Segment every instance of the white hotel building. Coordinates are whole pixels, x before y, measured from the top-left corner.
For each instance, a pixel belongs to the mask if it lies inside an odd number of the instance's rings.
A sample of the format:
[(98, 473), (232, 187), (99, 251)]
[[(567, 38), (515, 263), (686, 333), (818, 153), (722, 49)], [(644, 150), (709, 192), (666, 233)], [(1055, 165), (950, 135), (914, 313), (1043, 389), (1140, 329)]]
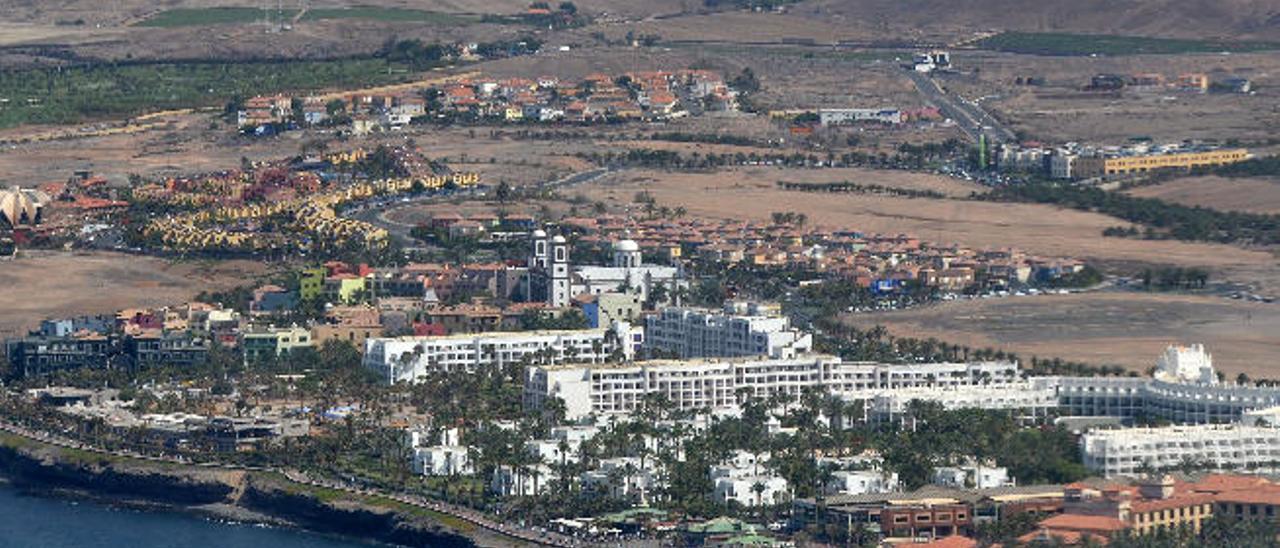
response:
[(375, 370), (386, 383), (412, 382), (431, 373), (472, 372), (482, 368), (520, 362), (527, 358), (534, 363), (558, 364), (567, 362), (596, 364), (605, 362), (619, 350), (624, 359), (630, 360), (643, 343), (643, 331), (625, 322), (618, 322), (606, 329), (471, 334), (437, 337), (369, 338), (365, 345), (364, 366)]
[(1064, 414), (1076, 416), (1108, 416), (1129, 419), (1139, 417), (1168, 420), (1175, 423), (1194, 424), (1226, 423), (1238, 420), (1248, 411), (1280, 405), (1280, 389), (1219, 382), (1210, 357), (1201, 345), (1168, 347), (1157, 362), (1157, 368), (1153, 378), (1096, 377), (1036, 377), (1031, 380), (1037, 388), (1055, 390)]
[(832, 394), (847, 399), (870, 399), (880, 390), (920, 386), (947, 387), (1008, 383), (1018, 380), (1017, 364), (1012, 362), (961, 364), (897, 365), (841, 361), (838, 357), (814, 354), (793, 358), (702, 359), (685, 361), (656, 360), (622, 364), (587, 364), (531, 366), (526, 369), (524, 402), (527, 407), (540, 408), (548, 398), (557, 397), (565, 402), (567, 419), (572, 420), (590, 415), (628, 414), (639, 409), (647, 394), (664, 394), (674, 408), (682, 410), (733, 409), (743, 403), (738, 393), (749, 400), (781, 393), (798, 397), (806, 388), (823, 386)]
[(1274, 471), (1280, 467), (1280, 429), (1269, 427), (1232, 425), (1190, 425), (1093, 431), (1084, 435), (1081, 441), (1084, 465), (1091, 470), (1107, 476), (1133, 476), (1149, 470), (1159, 471), (1189, 464), (1221, 471)]
[(891, 389), (877, 392), (871, 399), (868, 406), (869, 414), (877, 421), (892, 421), (906, 413), (912, 401), (936, 402), (948, 410), (975, 408), (994, 410), (1020, 411), (1026, 414), (1021, 419), (1033, 421), (1047, 417), (1050, 411), (1058, 407), (1058, 398), (1053, 390), (1046, 388), (1038, 388), (1028, 381), (1020, 381), (1005, 384), (989, 385), (968, 385), (941, 387), (918, 387)]
[(813, 344), (811, 335), (792, 328), (788, 318), (771, 313), (760, 304), (729, 304), (722, 312), (688, 308), (666, 308), (646, 319), (646, 350), (672, 354), (680, 358), (766, 356), (773, 358), (790, 358), (810, 352)]

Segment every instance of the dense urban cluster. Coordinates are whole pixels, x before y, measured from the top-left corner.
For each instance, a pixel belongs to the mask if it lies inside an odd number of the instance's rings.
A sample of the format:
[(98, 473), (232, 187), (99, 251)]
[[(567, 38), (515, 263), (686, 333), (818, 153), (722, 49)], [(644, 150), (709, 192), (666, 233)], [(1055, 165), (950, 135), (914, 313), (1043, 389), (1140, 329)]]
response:
[[(513, 512), (582, 539), (614, 536), (807, 538), (837, 540), (1005, 535), (1011, 540), (1108, 538), (1206, 526), (1214, 516), (1261, 517), (1276, 503), (1258, 499), (1266, 481), (1214, 475), (1197, 481), (1174, 480), (1170, 473), (1268, 470), (1280, 464), (1280, 437), (1272, 435), (1280, 389), (1221, 381), (1203, 347), (1169, 347), (1150, 378), (1038, 376), (1015, 361), (881, 362), (823, 354), (812, 334), (792, 324), (777, 305), (733, 301), (714, 308), (689, 307), (691, 277), (668, 242), (699, 241), (720, 261), (730, 245), (813, 239), (840, 251), (816, 255), (852, 273), (862, 261), (896, 259), (893, 264), (982, 261), (984, 272), (1011, 258), (930, 249), (913, 240), (806, 232), (793, 214), (790, 232), (766, 225), (572, 218), (561, 221), (579, 246), (607, 245), (604, 265), (574, 263), (569, 240), (524, 220), (525, 262), (373, 268), (336, 262), (294, 272), (275, 284), (201, 297), (207, 304), (46, 321), (33, 334), (5, 342), (10, 378), (31, 388), (28, 402), (7, 404), (48, 421), (92, 420), (98, 442), (198, 460), (229, 452), (255, 463), (290, 457), (313, 474), (341, 472), (375, 484), (430, 493), (461, 504)], [(379, 457), (374, 462), (319, 456), (330, 443), (352, 444)], [(1135, 487), (1103, 480), (1073, 484), (1091, 474), (1142, 479)], [(894, 285), (867, 273), (867, 287), (890, 291)], [(767, 253), (727, 259), (754, 265)], [(1030, 278), (1041, 267), (1020, 263)], [(646, 254), (673, 265), (649, 264)]]
[[(49, 22), (42, 11), (16, 7), (18, 32), (0, 90), (0, 140), (22, 185), (0, 188), (0, 267), (0, 293), (13, 318), (0, 328), (0, 484), (184, 507), (206, 514), (412, 545), (1007, 547), (1194, 548), (1276, 546), (1280, 531), (1280, 381), (1250, 377), (1267, 351), (1280, 216), (1266, 183), (1280, 168), (1268, 122), (1275, 43), (1007, 31), (977, 3), (938, 26), (931, 1), (855, 14), (845, 2), (702, 0), (671, 9), (616, 3), (595, 14), (559, 0), (432, 11), (384, 6), (110, 8), (111, 17)], [(1148, 13), (1108, 5), (1125, 27), (1208, 37)], [(1182, 66), (1153, 55), (1124, 62), (1123, 54), (1201, 54)], [(1069, 30), (1079, 14), (1056, 15), (1053, 24)], [(76, 128), (29, 128), (29, 124), (77, 122)], [(1268, 35), (1250, 15), (1250, 36)]]
[(243, 131), (267, 135), (289, 126), (338, 125), (347, 127), (352, 134), (361, 135), (376, 131), (400, 129), (412, 123), (430, 120), (463, 122), (544, 123), (558, 122), (588, 124), (640, 120), (664, 120), (702, 114), (737, 110), (738, 93), (720, 74), (705, 70), (678, 70), (674, 71), (630, 72), (613, 77), (603, 74), (591, 74), (579, 81), (563, 80), (557, 77), (490, 79), (477, 77), (460, 79), (441, 85), (403, 89), (388, 94), (362, 94), (326, 99), (322, 97), (257, 96), (245, 100), (236, 113), (237, 125)]

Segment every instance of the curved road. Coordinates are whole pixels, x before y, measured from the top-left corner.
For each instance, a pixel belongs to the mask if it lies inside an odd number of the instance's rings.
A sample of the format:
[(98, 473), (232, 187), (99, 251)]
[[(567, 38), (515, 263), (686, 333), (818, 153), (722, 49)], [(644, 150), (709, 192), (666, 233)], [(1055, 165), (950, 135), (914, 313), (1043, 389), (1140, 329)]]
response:
[[(365, 203), (344, 216), (369, 223), (387, 231), (393, 239), (403, 246), (410, 247), (415, 243), (410, 233), (414, 225), (393, 220), (387, 215), (396, 210), (439, 201), (446, 199), (451, 195), (429, 194), (405, 200), (389, 200)], [(594, 181), (614, 171), (612, 168), (598, 168), (572, 174), (556, 180), (540, 183), (538, 187), (545, 188), (569, 187)]]

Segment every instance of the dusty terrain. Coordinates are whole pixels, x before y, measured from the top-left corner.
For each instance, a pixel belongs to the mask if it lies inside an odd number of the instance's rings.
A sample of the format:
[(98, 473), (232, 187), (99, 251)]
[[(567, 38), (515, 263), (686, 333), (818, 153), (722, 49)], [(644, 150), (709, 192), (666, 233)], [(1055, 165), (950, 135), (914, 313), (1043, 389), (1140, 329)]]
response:
[[(967, 74), (945, 78), (945, 86), (969, 98), (987, 97), (985, 104), (998, 117), (1031, 138), (1052, 142), (1076, 141), (1115, 144), (1136, 137), (1148, 137), (1158, 142), (1177, 142), (1187, 139), (1265, 141), (1274, 137), (1274, 129), (1280, 122), (1279, 93), (1274, 85), (1280, 82), (1280, 57), (1270, 53), (1242, 54), (1146, 55), (1118, 57), (1056, 57), (970, 52), (958, 56), (957, 66)], [(1204, 73), (1214, 80), (1236, 75), (1253, 80), (1257, 91), (1250, 95), (1185, 92), (1166, 87), (1144, 89), (1128, 88), (1118, 93), (1084, 92), (1094, 74), (1161, 74), (1169, 83), (1186, 73)], [(1044, 86), (1015, 85), (1018, 78), (1044, 78)]]
[[(692, 173), (624, 172), (582, 189), (592, 198), (621, 203), (630, 201), (639, 190), (649, 190), (661, 205), (685, 206), (691, 214), (720, 218), (767, 219), (773, 211), (794, 211), (807, 213), (810, 223), (851, 228), (873, 233), (906, 233), (937, 243), (956, 243), (979, 248), (1013, 247), (1044, 256), (1075, 257), (1113, 264), (1163, 264), (1212, 268), (1219, 278), (1256, 283), (1272, 289), (1280, 289), (1275, 255), (1267, 251), (1244, 249), (1225, 245), (1105, 238), (1100, 235), (1105, 228), (1125, 224), (1114, 217), (1035, 204), (1012, 204), (959, 200), (938, 200), (858, 194), (834, 194), (785, 191), (776, 188), (776, 180), (804, 180), (808, 177), (825, 177), (826, 171), (771, 168), (744, 168), (710, 174)], [(850, 180), (889, 185), (912, 183), (917, 188), (962, 190), (963, 185), (949, 178), (924, 174), (866, 171)]]
[(912, 28), (922, 32), (956, 31), (960, 29), (1006, 29), (1027, 31), (1246, 39), (1280, 39), (1280, 27), (1275, 24), (1280, 11), (1270, 0), (1080, 0), (1069, 2), (1054, 0), (820, 0), (799, 4), (792, 12), (841, 23), (867, 21), (884, 28)]
[(37, 326), (42, 318), (114, 312), (121, 308), (173, 305), (189, 302), (199, 291), (224, 289), (252, 283), (270, 269), (267, 265), (245, 261), (210, 261), (175, 263), (156, 258), (108, 253), (75, 253), (32, 251), (14, 260), (0, 262), (0, 310), (0, 339)]
[(1207, 176), (1182, 178), (1155, 185), (1131, 189), (1128, 193), (1135, 196), (1154, 198), (1194, 206), (1198, 206), (1226, 211), (1238, 211), (1269, 214), (1280, 214), (1280, 179), (1266, 178), (1228, 178)]
[(845, 320), (863, 327), (882, 324), (896, 335), (921, 338), (931, 337), (979, 348), (992, 347), (1016, 352), (1026, 361), (1032, 356), (1055, 357), (1095, 364), (1116, 364), (1140, 372), (1151, 366), (1166, 344), (1178, 343), (1204, 343), (1215, 358), (1215, 366), (1231, 377), (1242, 371), (1256, 377), (1278, 377), (1274, 359), (1280, 352), (1280, 305), (1236, 301), (1218, 297), (1123, 292), (1019, 297), (949, 302), (923, 308), (847, 316)]

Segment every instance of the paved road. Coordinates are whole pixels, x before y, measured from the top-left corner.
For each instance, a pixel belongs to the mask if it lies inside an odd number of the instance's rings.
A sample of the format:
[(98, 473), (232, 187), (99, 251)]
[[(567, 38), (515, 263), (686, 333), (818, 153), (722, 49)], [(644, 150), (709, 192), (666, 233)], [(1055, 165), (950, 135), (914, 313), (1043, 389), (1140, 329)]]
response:
[(600, 168), (596, 169), (580, 172), (567, 176), (557, 180), (544, 183), (542, 186), (547, 187), (573, 186), (590, 182), (606, 175), (612, 171), (612, 168)]
[(911, 70), (908, 74), (922, 95), (941, 110), (943, 114), (955, 121), (968, 136), (976, 141), (980, 135), (985, 133), (989, 142), (993, 144), (1016, 141), (1016, 135), (999, 121), (976, 104), (968, 102), (958, 96), (944, 91), (930, 75)]

